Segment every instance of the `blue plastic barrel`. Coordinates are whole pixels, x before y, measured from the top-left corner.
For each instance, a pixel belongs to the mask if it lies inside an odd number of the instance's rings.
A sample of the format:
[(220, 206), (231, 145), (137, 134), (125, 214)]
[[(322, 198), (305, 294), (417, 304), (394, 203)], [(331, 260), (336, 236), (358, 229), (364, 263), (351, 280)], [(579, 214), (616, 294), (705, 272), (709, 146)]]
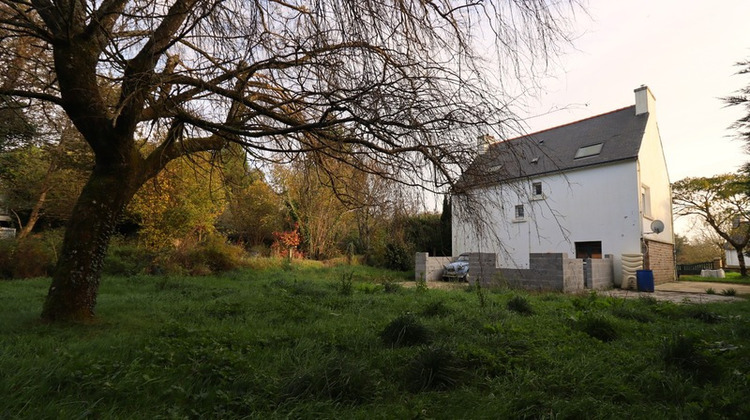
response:
[(636, 275), (637, 287), (638, 291), (649, 292), (654, 292), (654, 278), (652, 270), (636, 270)]

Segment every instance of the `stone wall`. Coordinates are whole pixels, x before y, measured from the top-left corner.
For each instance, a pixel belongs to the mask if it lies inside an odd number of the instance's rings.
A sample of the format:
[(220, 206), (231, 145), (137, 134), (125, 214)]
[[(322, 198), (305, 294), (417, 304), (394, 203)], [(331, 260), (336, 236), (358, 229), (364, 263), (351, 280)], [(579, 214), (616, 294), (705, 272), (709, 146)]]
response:
[(613, 255), (605, 255), (605, 258), (601, 259), (587, 259), (585, 266), (586, 271), (585, 276), (586, 282), (585, 286), (587, 289), (602, 290), (614, 287)]
[(665, 243), (653, 241), (646, 241), (646, 246), (647, 250), (644, 263), (644, 267), (653, 271), (655, 285), (671, 282), (675, 280), (675, 262), (673, 245)]
[(429, 282), (441, 280), (444, 265), (445, 265), (452, 261), (452, 257), (430, 257), (428, 253), (424, 252), (420, 252), (415, 254), (415, 281), (420, 279), (424, 275), (425, 280)]

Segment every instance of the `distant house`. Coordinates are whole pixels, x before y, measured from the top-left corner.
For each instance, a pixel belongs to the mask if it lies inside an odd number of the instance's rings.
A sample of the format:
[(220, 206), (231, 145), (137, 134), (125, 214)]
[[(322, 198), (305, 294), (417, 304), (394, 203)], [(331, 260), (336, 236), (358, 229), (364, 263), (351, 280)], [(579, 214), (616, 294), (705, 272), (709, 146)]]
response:
[(6, 201), (4, 196), (0, 195), (0, 239), (14, 238), (16, 234), (16, 230), (17, 229), (13, 228), (12, 219), (9, 213), (9, 211), (6, 205)]
[[(546, 272), (544, 255), (561, 254), (565, 277), (587, 265), (574, 260), (598, 260), (610, 254), (611, 284), (633, 288), (635, 279), (628, 277), (623, 285), (623, 260), (626, 267), (652, 269), (656, 285), (674, 280), (674, 253), (671, 189), (655, 113), (655, 99), (646, 86), (635, 89), (635, 105), (514, 139), (489, 143), (466, 172), (454, 193), (453, 208), (453, 254), (480, 253), (492, 255), (497, 269), (528, 270), (536, 276)], [(469, 195), (486, 210), (481, 231), (468, 213)], [(575, 290), (566, 277), (565, 290)], [(515, 273), (505, 270), (506, 276)]]
[[(738, 243), (746, 242), (750, 236), (750, 221), (742, 220), (738, 217), (735, 217), (732, 223), (733, 234), (732, 235), (732, 239)], [(738, 251), (726, 241), (724, 245), (725, 257), (725, 267), (731, 269), (740, 269)], [(750, 258), (747, 257), (747, 253), (750, 249), (745, 248), (745, 263), (747, 264)]]

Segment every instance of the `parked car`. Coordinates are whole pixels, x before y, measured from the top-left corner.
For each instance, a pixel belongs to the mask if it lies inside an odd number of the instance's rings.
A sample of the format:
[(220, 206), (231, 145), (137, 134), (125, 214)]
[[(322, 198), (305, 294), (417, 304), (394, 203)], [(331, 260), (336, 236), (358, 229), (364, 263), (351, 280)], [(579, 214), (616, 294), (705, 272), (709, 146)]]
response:
[(454, 281), (456, 280), (466, 282), (468, 281), (469, 263), (469, 259), (468, 254), (461, 254), (452, 262), (444, 266), (442, 277), (443, 281)]

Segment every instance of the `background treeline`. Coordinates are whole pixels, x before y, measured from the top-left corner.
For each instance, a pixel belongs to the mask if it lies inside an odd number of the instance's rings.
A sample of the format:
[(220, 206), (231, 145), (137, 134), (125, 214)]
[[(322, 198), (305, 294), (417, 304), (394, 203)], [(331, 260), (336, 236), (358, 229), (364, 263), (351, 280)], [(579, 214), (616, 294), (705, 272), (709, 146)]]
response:
[[(427, 251), (434, 255), (451, 255), (450, 204), (445, 199), (442, 213), (423, 213), (423, 198), (413, 190), (373, 173), (364, 173), (336, 160), (322, 161), (320, 156), (305, 156), (257, 169), (241, 148), (232, 146), (219, 153), (207, 153), (170, 163), (163, 172), (143, 186), (118, 223), (116, 239), (110, 248), (105, 270), (111, 274), (182, 272), (201, 274), (241, 265), (243, 258), (257, 256), (289, 256), (304, 258), (323, 260), (343, 258), (381, 267), (403, 270), (413, 269), (413, 256), (416, 251)], [(0, 110), (0, 207), (10, 214), (18, 231), (16, 241), (0, 241), (0, 276), (8, 278), (48, 275), (54, 264), (62, 237), (62, 231), (93, 165), (93, 155), (75, 129), (64, 118), (5, 101)], [(294, 246), (283, 242), (284, 234), (298, 237)], [(144, 133), (144, 144), (160, 133)]]

